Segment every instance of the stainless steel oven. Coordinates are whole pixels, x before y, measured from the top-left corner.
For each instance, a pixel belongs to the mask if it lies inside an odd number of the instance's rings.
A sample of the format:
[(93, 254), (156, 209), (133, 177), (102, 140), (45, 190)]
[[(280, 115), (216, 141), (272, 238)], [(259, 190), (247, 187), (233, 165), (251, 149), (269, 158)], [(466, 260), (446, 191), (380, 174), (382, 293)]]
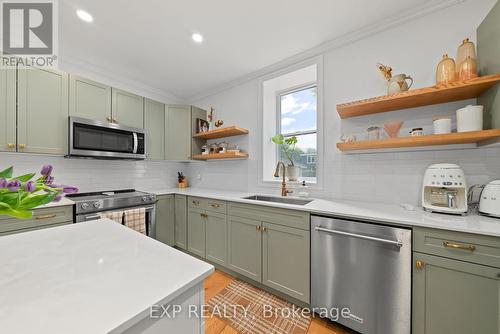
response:
[(145, 131), (142, 129), (129, 127), (118, 124), (98, 121), (76, 117), (69, 117), (69, 156), (121, 159), (145, 159)]

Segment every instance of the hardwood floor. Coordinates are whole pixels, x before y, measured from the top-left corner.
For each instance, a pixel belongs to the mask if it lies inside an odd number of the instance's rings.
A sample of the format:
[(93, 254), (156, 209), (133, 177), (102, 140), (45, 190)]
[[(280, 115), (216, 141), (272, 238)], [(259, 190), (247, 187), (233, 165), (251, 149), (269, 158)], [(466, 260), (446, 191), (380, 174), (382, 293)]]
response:
[[(230, 283), (235, 279), (233, 277), (223, 272), (216, 270), (214, 274), (207, 278), (204, 283), (205, 289), (205, 300), (207, 301), (225, 288)], [(350, 334), (355, 333), (331, 322), (326, 320), (314, 318), (311, 322), (307, 334)], [(213, 317), (205, 320), (205, 334), (238, 334), (237, 331), (217, 317)]]

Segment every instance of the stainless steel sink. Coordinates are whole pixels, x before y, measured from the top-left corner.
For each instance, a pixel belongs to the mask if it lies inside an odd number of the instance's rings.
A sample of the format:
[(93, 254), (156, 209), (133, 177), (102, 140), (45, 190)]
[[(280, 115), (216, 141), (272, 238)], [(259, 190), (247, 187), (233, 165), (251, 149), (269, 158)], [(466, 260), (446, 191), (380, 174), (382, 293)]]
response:
[(288, 204), (299, 205), (305, 205), (313, 201), (313, 200), (302, 199), (294, 198), (282, 197), (278, 197), (259, 195), (254, 195), (246, 197), (242, 199), (246, 199), (258, 201), (271, 202)]

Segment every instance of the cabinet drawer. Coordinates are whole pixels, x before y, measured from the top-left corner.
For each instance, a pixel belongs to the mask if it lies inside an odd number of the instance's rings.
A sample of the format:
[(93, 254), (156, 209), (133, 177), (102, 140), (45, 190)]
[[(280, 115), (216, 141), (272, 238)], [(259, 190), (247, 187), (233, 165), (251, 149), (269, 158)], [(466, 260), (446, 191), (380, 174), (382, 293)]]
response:
[(30, 219), (18, 219), (5, 216), (0, 216), (0, 233), (10, 232), (20, 230), (31, 229), (35, 229), (46, 226), (67, 222), (73, 221), (73, 206), (61, 206), (59, 207), (55, 207), (39, 209), (35, 209), (33, 212), (33, 217)]
[(293, 227), (305, 230), (310, 230), (310, 214), (307, 212), (285, 209), (263, 206), (230, 202), (228, 205), (228, 215), (258, 220), (264, 222), (268, 222), (285, 226)]
[(208, 211), (217, 212), (225, 214), (226, 212), (226, 206), (227, 208), (226, 202), (217, 200), (209, 199), (206, 201), (207, 205), (206, 210)]
[(204, 210), (207, 208), (208, 204), (208, 200), (204, 198), (188, 196), (188, 207), (191, 208), (203, 209)]
[(67, 221), (69, 222), (56, 223), (58, 224), (45, 225), (29, 228), (25, 229), (15, 230), (0, 233), (0, 237), (14, 234), (27, 232), (44, 229), (56, 227), (60, 226), (73, 224), (73, 221)]
[(419, 228), (414, 228), (414, 251), (446, 257), (464, 261), (492, 266), (500, 268), (500, 238), (450, 231)]

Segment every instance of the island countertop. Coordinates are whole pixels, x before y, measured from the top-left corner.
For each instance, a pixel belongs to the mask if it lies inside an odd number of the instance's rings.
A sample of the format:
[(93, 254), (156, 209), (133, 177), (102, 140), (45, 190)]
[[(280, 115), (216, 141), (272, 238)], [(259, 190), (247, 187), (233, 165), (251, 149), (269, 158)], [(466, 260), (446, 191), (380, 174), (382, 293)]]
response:
[(151, 305), (167, 303), (204, 280), (214, 270), (213, 266), (190, 256), (107, 219), (102, 219), (90, 222), (68, 225), (8, 236), (0, 237), (0, 322), (3, 333), (105, 333), (118, 328), (123, 329), (131, 326), (149, 315)]

